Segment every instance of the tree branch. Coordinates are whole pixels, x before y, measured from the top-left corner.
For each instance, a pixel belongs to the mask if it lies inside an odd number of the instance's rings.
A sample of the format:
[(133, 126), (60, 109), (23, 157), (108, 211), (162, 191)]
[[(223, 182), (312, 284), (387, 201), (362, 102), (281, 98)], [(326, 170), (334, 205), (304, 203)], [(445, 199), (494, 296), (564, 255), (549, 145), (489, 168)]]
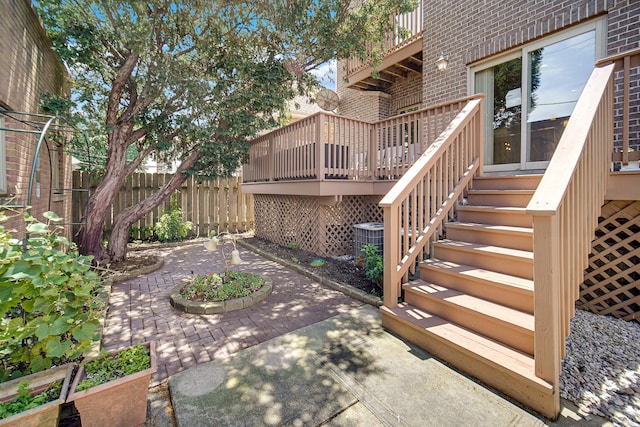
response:
[(126, 84), (132, 73), (138, 61), (139, 56), (135, 54), (130, 54), (126, 59), (124, 63), (117, 72), (116, 76), (113, 82), (109, 96), (106, 119), (106, 125), (115, 125), (118, 120), (118, 116), (120, 100), (126, 87)]
[(138, 155), (125, 166), (124, 171), (125, 176), (129, 176), (135, 172), (135, 171), (140, 165), (147, 155), (148, 155), (156, 149), (152, 146), (146, 146), (142, 151), (138, 153)]
[(184, 159), (178, 167), (176, 172), (168, 182), (151, 196), (146, 198), (139, 203), (119, 213), (114, 220), (114, 228), (126, 218), (127, 226), (142, 218), (150, 211), (171, 195), (186, 179), (186, 176), (182, 173), (190, 168), (202, 155), (197, 151), (194, 151)]

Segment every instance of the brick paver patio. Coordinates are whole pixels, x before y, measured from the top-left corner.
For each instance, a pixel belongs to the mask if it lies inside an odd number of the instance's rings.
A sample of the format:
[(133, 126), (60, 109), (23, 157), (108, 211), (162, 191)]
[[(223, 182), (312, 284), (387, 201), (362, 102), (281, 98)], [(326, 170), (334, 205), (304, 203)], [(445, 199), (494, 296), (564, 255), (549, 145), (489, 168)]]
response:
[(274, 262), (265, 259), (245, 249), (239, 248), (244, 264), (234, 267), (244, 271), (262, 274), (273, 279), (273, 293), (264, 301), (250, 308), (216, 315), (199, 315), (183, 313), (170, 306), (169, 295), (172, 288), (191, 275), (221, 270), (221, 256), (219, 251), (212, 254), (206, 251), (200, 243), (174, 248), (168, 248), (157, 251), (164, 257), (165, 265), (157, 271), (113, 286), (103, 336), (103, 345), (108, 351), (141, 342), (155, 339), (158, 359), (158, 369), (152, 380), (152, 385), (162, 382), (169, 376), (195, 365), (232, 354), (246, 348), (347, 311), (363, 303), (341, 293), (323, 286)]

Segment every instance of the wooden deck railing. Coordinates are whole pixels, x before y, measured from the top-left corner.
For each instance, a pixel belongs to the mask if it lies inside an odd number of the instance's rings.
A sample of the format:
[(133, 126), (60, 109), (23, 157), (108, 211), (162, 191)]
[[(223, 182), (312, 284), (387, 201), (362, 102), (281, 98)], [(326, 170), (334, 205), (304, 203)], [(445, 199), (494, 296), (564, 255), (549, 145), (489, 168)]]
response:
[(396, 307), (402, 283), (407, 280), (409, 272), (415, 269), (416, 261), (422, 254), (430, 252), (429, 242), (441, 235), (443, 224), (454, 215), (456, 206), (475, 175), (481, 174), (483, 162), (483, 127), (482, 98), (468, 100), (467, 104), (434, 142), (382, 200), (380, 204), (384, 211), (384, 304), (388, 307)]
[(397, 179), (408, 170), (466, 104), (470, 100), (478, 97), (468, 97), (449, 103), (371, 123), (325, 113), (318, 113), (257, 138), (251, 144), (248, 162), (243, 169), (244, 183), (307, 180), (370, 180)]
[[(394, 26), (406, 34), (402, 34), (398, 31), (389, 33), (385, 39), (382, 54), (383, 57), (388, 56), (393, 53), (421, 38), (423, 29), (422, 0), (420, 0), (416, 9), (408, 13), (400, 14), (392, 17)], [(351, 75), (365, 68), (370, 65), (370, 61), (355, 57), (346, 60), (346, 72), (347, 76)]]
[(370, 150), (371, 125), (370, 123), (326, 113), (317, 113), (313, 115), (259, 137), (251, 142), (248, 162), (243, 169), (244, 182), (289, 181), (308, 179), (318, 180), (333, 179), (361, 179), (370, 177), (367, 154)]
[[(622, 74), (620, 105), (618, 106), (621, 117), (620, 129), (621, 133), (620, 137), (621, 141), (621, 145), (615, 148), (612, 158), (613, 161), (621, 161), (623, 165), (627, 165), (630, 160), (640, 160), (640, 147), (636, 146), (632, 152), (630, 149), (630, 139), (632, 118), (632, 114), (634, 115), (633, 120), (636, 124), (640, 118), (640, 113), (636, 107), (634, 113), (631, 107), (631, 73), (634, 68), (637, 74), (640, 66), (640, 49), (636, 49), (616, 55), (604, 58), (596, 62), (597, 66), (613, 63), (615, 67), (615, 71)], [(635, 99), (637, 99), (637, 94), (638, 88), (636, 84), (635, 89)], [(636, 141), (637, 145), (640, 145), (640, 141)], [(636, 139), (639, 133), (636, 131)]]
[(575, 313), (575, 302), (579, 296), (579, 286), (582, 281), (591, 248), (591, 242), (605, 194), (609, 175), (613, 132), (613, 81), (614, 65), (612, 64), (594, 70), (582, 93), (545, 173), (535, 193), (527, 207), (527, 213), (533, 216), (534, 242), (534, 309), (535, 315), (534, 354), (536, 375), (554, 385), (557, 389), (561, 367), (560, 363), (565, 349), (564, 341), (569, 332), (569, 322)]

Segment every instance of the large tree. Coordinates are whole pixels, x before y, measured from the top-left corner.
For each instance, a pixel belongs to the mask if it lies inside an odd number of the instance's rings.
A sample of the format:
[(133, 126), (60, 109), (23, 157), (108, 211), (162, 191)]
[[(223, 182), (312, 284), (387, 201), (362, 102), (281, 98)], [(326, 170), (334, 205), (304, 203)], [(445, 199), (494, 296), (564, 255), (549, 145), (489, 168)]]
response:
[[(104, 136), (95, 141), (106, 141), (106, 162), (101, 181), (89, 199), (80, 238), (82, 252), (103, 260), (119, 261), (125, 258), (130, 227), (173, 193), (191, 173), (203, 178), (223, 177), (236, 169), (247, 152), (249, 138), (257, 132), (276, 125), (276, 118), (286, 111), (288, 101), (298, 94), (307, 94), (316, 81), (308, 72), (331, 59), (376, 52), (395, 21), (389, 18), (400, 12), (413, 10), (414, 0), (371, 0), (354, 9), (350, 0), (262, 0), (246, 2), (234, 1), (174, 0), (131, 1), (38, 0), (35, 4), (50, 35), (55, 49), (68, 66), (73, 80), (72, 99), (86, 121), (102, 125), (90, 131)], [(149, 155), (161, 160), (179, 160), (178, 170), (168, 182), (153, 195), (119, 214), (114, 220), (106, 252), (103, 246), (104, 221), (109, 207), (122, 184)]]

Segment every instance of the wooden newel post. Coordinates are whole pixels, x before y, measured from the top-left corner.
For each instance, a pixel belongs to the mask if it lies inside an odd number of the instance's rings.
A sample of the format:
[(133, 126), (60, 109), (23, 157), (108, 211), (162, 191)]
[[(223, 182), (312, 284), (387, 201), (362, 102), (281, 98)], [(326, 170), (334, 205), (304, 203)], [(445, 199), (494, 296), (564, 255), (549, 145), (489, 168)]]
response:
[[(562, 350), (559, 345), (563, 342), (561, 338), (560, 305), (560, 292), (561, 280), (560, 261), (561, 257), (559, 233), (561, 233), (558, 215), (533, 217), (533, 225), (535, 234), (534, 245), (534, 281), (535, 285), (534, 296), (535, 329), (534, 342), (535, 375), (554, 385), (554, 393), (559, 393), (558, 385), (561, 367)], [(555, 413), (559, 412), (559, 399), (555, 399), (557, 407)]]
[(392, 206), (384, 206), (384, 234), (383, 265), (384, 269), (383, 278), (383, 283), (384, 305), (392, 309), (398, 305), (399, 289), (397, 285), (398, 280), (397, 275), (399, 251), (399, 246), (398, 233), (400, 229), (398, 211), (397, 207)]
[(317, 161), (316, 168), (316, 176), (318, 180), (324, 180), (325, 149), (324, 148), (325, 143), (324, 132), (325, 117), (323, 113), (316, 115), (316, 142), (316, 157)]

